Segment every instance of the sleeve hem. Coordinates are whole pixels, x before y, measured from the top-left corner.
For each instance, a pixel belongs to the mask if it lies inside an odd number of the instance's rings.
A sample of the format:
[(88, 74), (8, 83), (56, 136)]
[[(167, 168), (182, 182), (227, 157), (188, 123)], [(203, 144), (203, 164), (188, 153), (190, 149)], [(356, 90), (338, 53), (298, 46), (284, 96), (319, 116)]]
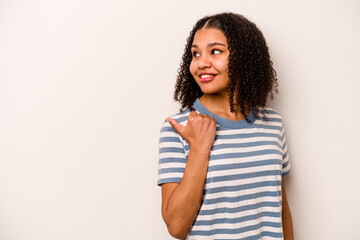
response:
[(291, 168), (285, 172), (282, 173), (283, 178), (284, 177), (290, 174), (291, 170)]
[(174, 182), (175, 183), (180, 183), (182, 179), (183, 178), (168, 178), (164, 179), (160, 179), (157, 181), (157, 185), (160, 186), (163, 184), (168, 183)]

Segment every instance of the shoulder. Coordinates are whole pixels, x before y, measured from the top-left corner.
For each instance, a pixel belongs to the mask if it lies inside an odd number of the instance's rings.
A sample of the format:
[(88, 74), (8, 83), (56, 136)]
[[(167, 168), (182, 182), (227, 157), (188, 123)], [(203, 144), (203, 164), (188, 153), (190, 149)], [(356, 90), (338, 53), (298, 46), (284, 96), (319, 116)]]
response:
[[(170, 123), (165, 120), (164, 121), (162, 124), (160, 131), (160, 137), (167, 136), (176, 136), (182, 140), (182, 138), (170, 124)], [(171, 118), (175, 120), (179, 123), (185, 126), (187, 124), (188, 118), (190, 111), (191, 110), (187, 109), (182, 112), (180, 112), (176, 114), (170, 115), (169, 118)]]
[[(282, 126), (283, 124), (283, 118), (280, 113), (276, 110), (272, 108), (268, 107), (263, 108), (265, 109), (259, 111), (259, 115), (257, 121), (261, 121), (260, 122), (269, 124), (273, 125), (273, 124)], [(264, 117), (265, 115), (266, 119)]]
[[(176, 142), (180, 143), (185, 144), (185, 141), (170, 124), (170, 123), (165, 120), (164, 121), (160, 130), (160, 144), (166, 144), (169, 142), (173, 143)], [(182, 112), (169, 116), (169, 118), (171, 118), (175, 120), (179, 123), (185, 126), (187, 123), (188, 117), (190, 112), (191, 111), (187, 109)]]
[(278, 111), (274, 109), (269, 107), (265, 107), (264, 110), (260, 110), (260, 113), (265, 115), (266, 117), (271, 118), (283, 119), (281, 115)]
[(179, 123), (182, 123), (188, 120), (188, 117), (190, 113), (190, 110), (188, 109), (186, 109), (182, 112), (180, 112), (176, 114), (169, 116), (169, 117), (174, 119), (175, 120)]
[[(191, 110), (187, 109), (182, 112), (180, 112), (176, 114), (170, 115), (169, 118), (171, 118), (175, 120), (179, 123), (183, 125), (186, 125), (190, 111)], [(161, 131), (169, 130), (174, 131), (175, 131), (171, 126), (165, 119), (162, 125)], [(172, 129), (167, 129), (170, 128)]]

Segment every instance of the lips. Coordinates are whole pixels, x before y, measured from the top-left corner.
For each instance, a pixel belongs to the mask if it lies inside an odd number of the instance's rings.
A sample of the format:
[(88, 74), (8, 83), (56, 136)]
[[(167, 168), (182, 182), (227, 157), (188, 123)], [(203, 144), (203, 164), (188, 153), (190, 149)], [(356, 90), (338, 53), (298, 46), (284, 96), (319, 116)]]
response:
[(201, 74), (199, 74), (200, 80), (202, 82), (208, 82), (214, 79), (216, 75), (217, 74), (203, 73)]

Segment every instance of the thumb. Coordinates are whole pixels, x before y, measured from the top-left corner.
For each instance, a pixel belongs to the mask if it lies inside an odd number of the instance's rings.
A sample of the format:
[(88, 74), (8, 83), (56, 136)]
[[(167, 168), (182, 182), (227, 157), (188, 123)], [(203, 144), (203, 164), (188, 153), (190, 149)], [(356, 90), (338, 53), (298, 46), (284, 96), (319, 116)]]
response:
[(166, 118), (166, 121), (169, 122), (172, 127), (183, 137), (183, 135), (185, 127), (179, 123), (175, 120), (171, 118)]

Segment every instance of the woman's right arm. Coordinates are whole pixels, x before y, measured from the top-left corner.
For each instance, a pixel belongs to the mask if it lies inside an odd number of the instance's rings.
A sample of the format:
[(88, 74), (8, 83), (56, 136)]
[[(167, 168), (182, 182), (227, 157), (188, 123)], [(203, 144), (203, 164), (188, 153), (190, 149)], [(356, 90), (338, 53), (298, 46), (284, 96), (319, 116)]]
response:
[(211, 148), (214, 142), (216, 131), (216, 124), (215, 119), (205, 115), (193, 111), (189, 115), (188, 123), (185, 127), (178, 123), (173, 119), (167, 119), (174, 129), (189, 143), (190, 147), (188, 158), (181, 183), (166, 183), (162, 185), (162, 215), (170, 234), (174, 237), (180, 239), (184, 239), (187, 235), (192, 225), (196, 218), (201, 205), (207, 172), (209, 159)]

